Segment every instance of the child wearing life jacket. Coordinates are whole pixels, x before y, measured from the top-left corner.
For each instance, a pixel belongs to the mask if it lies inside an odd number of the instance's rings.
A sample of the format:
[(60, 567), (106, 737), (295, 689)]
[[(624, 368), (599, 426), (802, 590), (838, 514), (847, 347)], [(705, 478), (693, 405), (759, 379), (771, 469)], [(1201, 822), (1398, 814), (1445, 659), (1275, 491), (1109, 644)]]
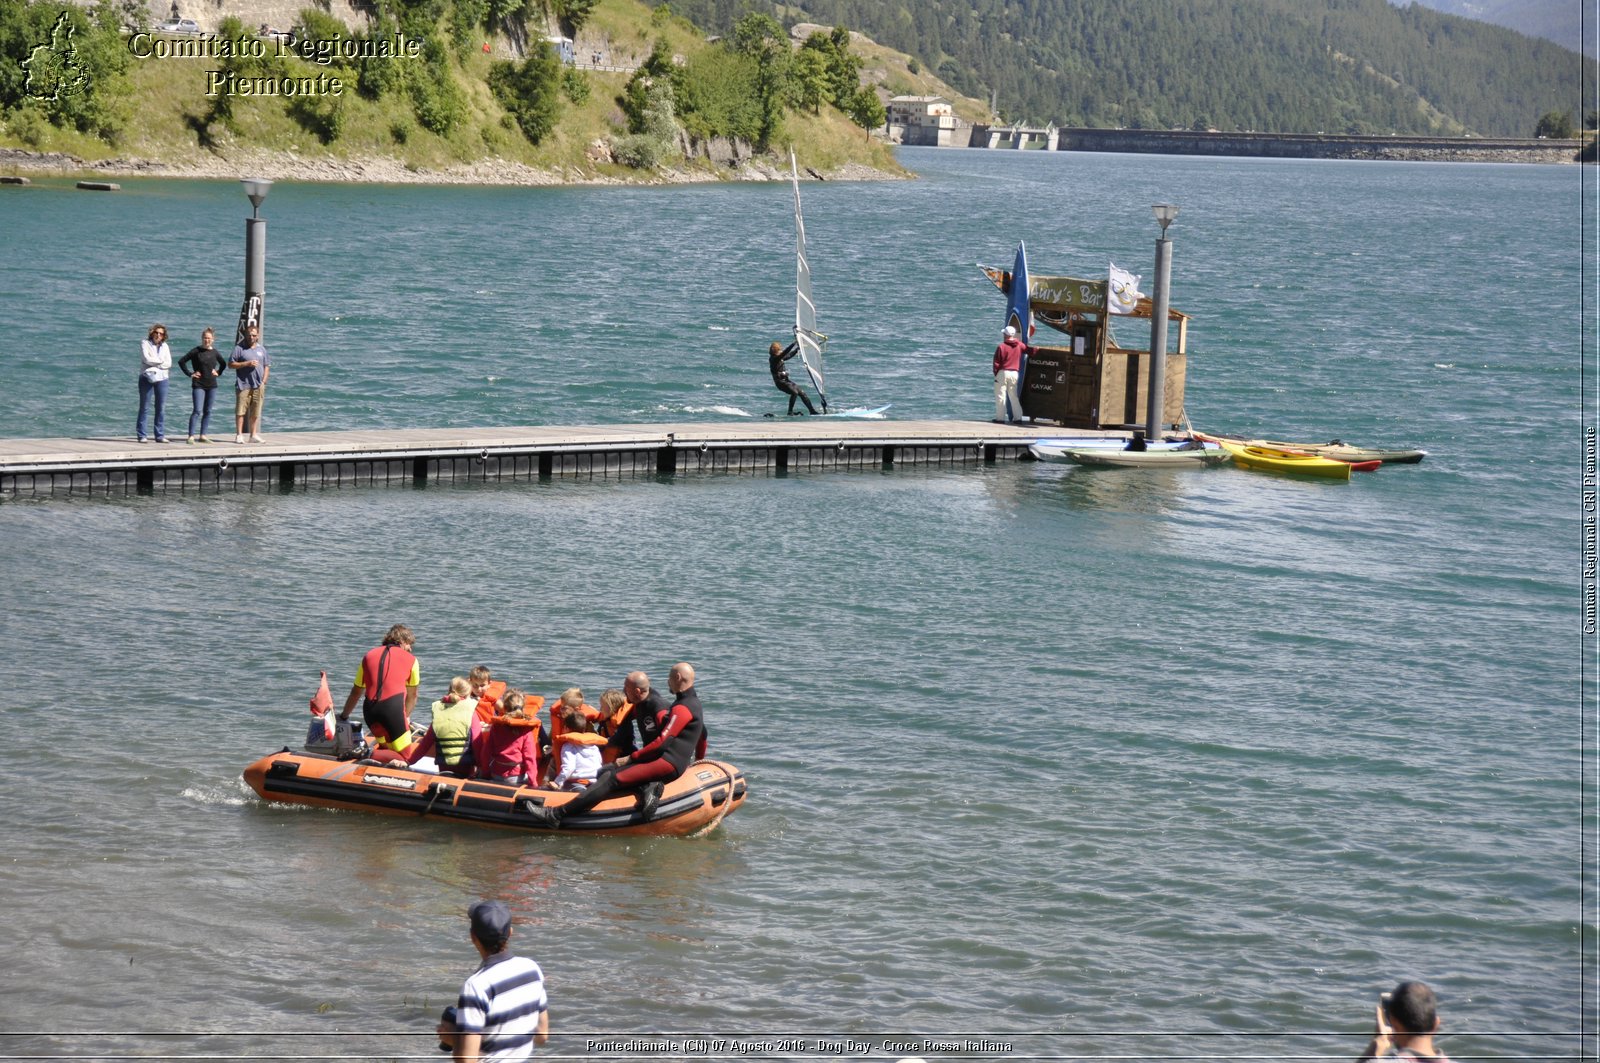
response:
[(601, 748), (607, 743), (605, 737), (599, 734), (595, 724), (600, 712), (583, 703), (581, 690), (573, 688), (566, 692), (552, 709), (553, 732), (551, 761), (555, 773), (548, 783), (551, 789), (579, 790), (593, 782), (602, 768)]
[(600, 695), (600, 715), (596, 723), (596, 731), (608, 740), (601, 750), (602, 761), (606, 764), (613, 763), (624, 751), (610, 741), (623, 728), (630, 727), (633, 705), (628, 702), (622, 690), (615, 688), (609, 688)]
[(540, 722), (536, 716), (525, 712), (526, 697), (520, 690), (508, 689), (500, 701), (504, 711), (493, 718), (482, 746), (484, 753), (479, 769), (479, 777), (512, 785), (534, 785), (539, 776)]
[(482, 727), (476, 716), (477, 700), (471, 696), (469, 680), (458, 675), (451, 680), (448, 693), (441, 699), (432, 703), (432, 722), (419, 741), (406, 750), (406, 762), (413, 765), (426, 756), (433, 755), (441, 773), (463, 778), (470, 777), (474, 768), (473, 745)]
[(467, 677), (471, 694), (477, 701), (477, 717), (480, 723), (486, 727), (495, 715), (501, 710), (500, 701), (507, 691), (506, 682), (494, 680), (488, 666), (479, 665), (470, 669)]

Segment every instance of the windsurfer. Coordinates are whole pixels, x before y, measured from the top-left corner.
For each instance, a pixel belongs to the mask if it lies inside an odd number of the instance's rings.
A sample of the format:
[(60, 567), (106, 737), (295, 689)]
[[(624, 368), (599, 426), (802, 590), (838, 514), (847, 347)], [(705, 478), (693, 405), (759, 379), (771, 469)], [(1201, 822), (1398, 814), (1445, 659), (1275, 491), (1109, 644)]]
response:
[(804, 404), (809, 414), (816, 415), (817, 411), (810, 399), (800, 387), (790, 378), (785, 362), (795, 356), (799, 350), (798, 340), (781, 349), (777, 341), (771, 344), (769, 350), (769, 369), (776, 387), (789, 396), (788, 415), (795, 415), (795, 402), (797, 398)]

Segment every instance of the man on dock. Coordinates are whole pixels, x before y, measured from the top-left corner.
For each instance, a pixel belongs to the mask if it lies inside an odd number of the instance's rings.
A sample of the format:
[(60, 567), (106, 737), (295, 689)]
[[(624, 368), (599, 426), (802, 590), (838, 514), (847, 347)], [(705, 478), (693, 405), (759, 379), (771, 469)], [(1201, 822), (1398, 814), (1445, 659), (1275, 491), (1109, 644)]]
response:
[(1018, 396), (1018, 380), (1022, 357), (1027, 347), (1018, 336), (1016, 327), (1008, 325), (1004, 328), (1002, 342), (996, 347), (993, 360), (995, 403), (994, 423), (1010, 423), (1022, 420), (1022, 410)]
[(251, 442), (264, 442), (259, 433), (265, 390), (271, 362), (267, 350), (260, 344), (260, 327), (253, 324), (246, 327), (247, 344), (236, 344), (230, 356), (229, 367), (236, 371), (237, 404), (236, 409), (236, 444), (244, 444), (247, 420)]
[(785, 362), (795, 356), (799, 351), (798, 340), (782, 348), (776, 341), (769, 346), (769, 369), (775, 386), (789, 396), (788, 415), (795, 415), (795, 402), (797, 398), (804, 404), (808, 413), (815, 415), (817, 410), (801, 388), (790, 378)]

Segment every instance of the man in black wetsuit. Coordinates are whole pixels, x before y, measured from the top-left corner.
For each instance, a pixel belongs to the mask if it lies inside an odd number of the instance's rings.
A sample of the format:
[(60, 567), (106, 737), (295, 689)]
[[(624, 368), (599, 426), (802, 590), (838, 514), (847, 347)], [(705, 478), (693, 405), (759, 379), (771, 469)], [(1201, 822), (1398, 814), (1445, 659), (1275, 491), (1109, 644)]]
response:
[(797, 398), (803, 403), (809, 413), (815, 415), (817, 410), (801, 388), (791, 379), (784, 363), (798, 353), (798, 340), (783, 348), (774, 341), (769, 347), (769, 367), (775, 386), (789, 396), (788, 415), (795, 415), (795, 402)]
[(651, 743), (658, 733), (657, 717), (670, 705), (660, 693), (652, 690), (647, 673), (637, 669), (625, 677), (622, 688), (624, 697), (633, 708), (608, 741), (608, 745), (619, 757), (632, 755), (636, 750)]

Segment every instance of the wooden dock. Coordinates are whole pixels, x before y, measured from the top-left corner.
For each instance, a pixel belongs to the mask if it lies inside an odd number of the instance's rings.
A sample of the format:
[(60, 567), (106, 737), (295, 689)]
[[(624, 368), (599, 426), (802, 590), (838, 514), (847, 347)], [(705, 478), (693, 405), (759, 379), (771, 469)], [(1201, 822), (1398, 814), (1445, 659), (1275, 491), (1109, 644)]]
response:
[(279, 490), (365, 485), (419, 486), (434, 481), (494, 481), (651, 476), (703, 473), (764, 474), (920, 465), (976, 465), (1023, 457), (1030, 442), (1042, 438), (1123, 433), (1066, 429), (1056, 425), (1002, 425), (976, 421), (914, 421), (799, 418), (726, 423), (666, 423), (584, 426), (269, 433), (263, 443), (234, 444), (231, 433), (210, 444), (138, 443), (129, 438), (0, 439), (0, 499), (63, 494), (129, 494), (176, 491)]

